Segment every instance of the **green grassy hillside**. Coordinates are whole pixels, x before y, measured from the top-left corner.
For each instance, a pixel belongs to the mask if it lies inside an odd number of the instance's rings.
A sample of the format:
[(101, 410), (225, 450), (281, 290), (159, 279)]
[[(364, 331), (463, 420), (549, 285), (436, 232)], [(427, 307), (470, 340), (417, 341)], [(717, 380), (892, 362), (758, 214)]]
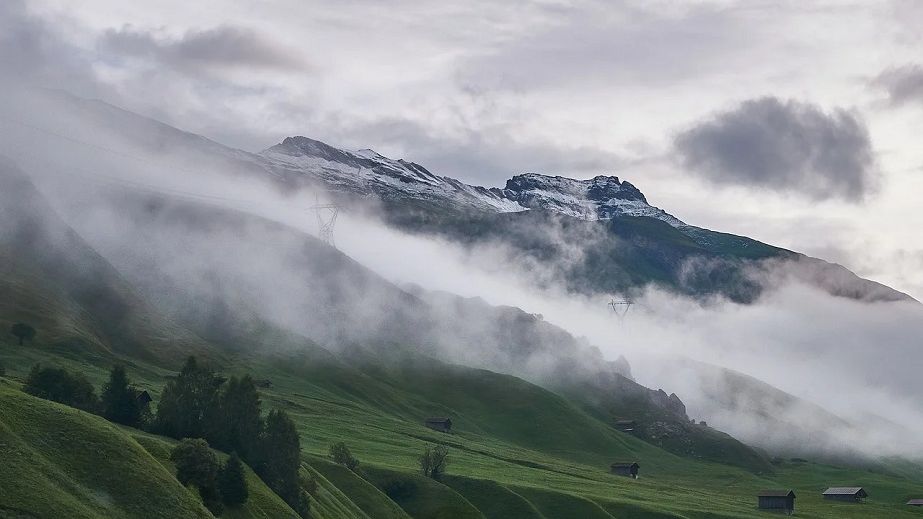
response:
[(66, 407), (27, 396), (7, 380), (0, 379), (0, 449), (3, 469), (0, 473), (0, 516), (97, 518), (104, 517), (145, 518), (206, 518), (211, 516), (193, 494), (182, 487), (169, 471), (127, 434), (100, 418)]
[(40, 330), (41, 340), (49, 347), (81, 359), (102, 358), (110, 354), (119, 354), (152, 361), (175, 362), (192, 353), (205, 356), (216, 354), (209, 345), (185, 329), (161, 315), (126, 282), (115, 268), (95, 251), (61, 219), (22, 171), (0, 157), (0, 293), (0, 329), (7, 331), (14, 322), (25, 322)]
[[(97, 416), (26, 395), (10, 380), (0, 378), (0, 457), (5, 465), (0, 475), (0, 517), (30, 517), (209, 518), (213, 516), (202, 506), (197, 493), (182, 487), (174, 476), (175, 468), (168, 458), (175, 441), (114, 425)], [(227, 509), (222, 516), (232, 519), (266, 519), (299, 517), (280, 498), (270, 491), (248, 467), (246, 473), (249, 490), (249, 500), (239, 509)]]
[[(923, 479), (915, 479), (912, 471), (903, 477), (808, 463), (781, 463), (770, 474), (759, 475), (731, 466), (679, 457), (606, 427), (546, 390), (498, 374), (428, 361), (407, 364), (402, 376), (372, 376), (333, 356), (318, 354), (276, 358), (247, 357), (225, 367), (226, 372), (249, 371), (274, 383), (262, 393), (266, 405), (286, 408), (298, 423), (306, 458), (305, 475), (319, 483), (311, 504), (316, 517), (439, 517), (444, 508), (474, 517), (497, 517), (516, 509), (528, 517), (684, 517), (764, 517), (755, 510), (755, 493), (762, 488), (791, 487), (799, 494), (799, 517), (920, 517), (919, 511), (901, 505), (923, 485)], [(115, 517), (92, 496), (99, 494), (86, 483), (105, 484), (88, 474), (105, 469), (112, 455), (97, 460), (98, 449), (83, 453), (51, 443), (57, 429), (77, 427), (103, 431), (104, 441), (146, 460), (136, 485), (148, 489), (150, 478), (177, 491), (166, 456), (171, 441), (109, 425), (100, 418), (23, 395), (9, 377), (3, 382), (0, 403), (5, 437), (27, 438), (44, 449), (49, 465), (42, 465), (37, 477), (17, 462), (14, 470), (42, 483), (22, 488), (11, 478), (3, 478), (1, 506), (16, 508), (23, 504), (6, 496), (29, 496), (22, 501), (36, 507), (35, 488), (50, 496), (47, 506), (75, 510), (74, 517)], [(449, 446), (448, 476), (440, 483), (418, 477), (416, 460), (425, 446), (438, 443)], [(823, 502), (818, 494), (826, 485), (863, 484), (873, 496), (867, 504), (848, 507)], [(329, 444), (345, 440), (360, 460), (360, 477), (325, 460)], [(434, 410), (457, 418), (457, 430), (448, 435), (423, 428), (419, 420)], [(608, 462), (630, 456), (642, 464), (641, 479), (633, 480), (607, 474)], [(203, 513), (195, 495), (180, 488), (182, 499), (173, 499), (174, 506), (188, 505), (174, 515)], [(144, 386), (158, 386), (166, 379), (154, 368), (135, 372)], [(253, 517), (279, 501), (269, 495), (253, 500)], [(588, 444), (569, 443), (569, 429), (586, 427)], [(411, 482), (412, 493), (389, 496), (395, 479)], [(567, 417), (568, 425), (534, 410), (523, 419), (523, 408), (532, 408)], [(138, 506), (159, 506), (156, 493), (148, 491)], [(66, 426), (42, 418), (44, 412), (76, 424)], [(561, 434), (561, 445), (533, 438)], [(46, 517), (59, 508), (33, 509), (37, 517)], [(5, 341), (6, 359), (15, 358), (17, 349)], [(62, 473), (77, 483), (52, 483)], [(105, 372), (101, 369), (89, 372), (98, 384)], [(15, 366), (9, 375), (19, 379), (23, 374)], [(413, 370), (423, 365), (430, 378)], [(484, 411), (484, 402), (494, 402), (491, 412)], [(68, 442), (84, 432), (68, 432)], [(46, 364), (59, 360), (52, 354), (47, 354)], [(84, 466), (71, 476), (73, 466)], [(493, 396), (503, 389), (503, 398)]]

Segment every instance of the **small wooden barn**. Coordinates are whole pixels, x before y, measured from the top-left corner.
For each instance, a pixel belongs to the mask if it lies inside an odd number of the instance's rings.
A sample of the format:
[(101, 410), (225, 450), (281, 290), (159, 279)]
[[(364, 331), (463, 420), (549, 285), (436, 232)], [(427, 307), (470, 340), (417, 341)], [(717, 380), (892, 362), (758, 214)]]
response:
[(824, 499), (848, 502), (861, 502), (868, 497), (867, 491), (860, 487), (832, 487), (823, 492)]
[(634, 420), (617, 420), (614, 425), (617, 430), (624, 432), (630, 432), (634, 431), (637, 427), (637, 422)]
[(137, 394), (136, 399), (139, 404), (143, 407), (149, 404), (153, 401), (153, 399), (148, 391), (144, 390)]
[(913, 506), (923, 507), (923, 499), (910, 499), (906, 504), (906, 505)]
[(638, 478), (640, 465), (636, 462), (616, 462), (611, 464), (610, 468), (610, 472), (617, 475), (629, 477), (636, 479)]
[(775, 510), (784, 512), (790, 515), (794, 513), (794, 507), (796, 495), (793, 490), (763, 490), (758, 493), (758, 508), (762, 510)]
[(428, 418), (424, 421), (424, 425), (429, 428), (440, 432), (449, 433), (452, 427), (452, 419), (445, 417), (432, 417)]

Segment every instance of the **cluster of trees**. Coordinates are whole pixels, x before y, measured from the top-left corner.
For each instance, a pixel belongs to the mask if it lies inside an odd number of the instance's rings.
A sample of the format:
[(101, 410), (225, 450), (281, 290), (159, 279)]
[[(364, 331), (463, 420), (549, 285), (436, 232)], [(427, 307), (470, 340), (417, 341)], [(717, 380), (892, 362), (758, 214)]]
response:
[(148, 423), (150, 414), (148, 402), (138, 397), (143, 393), (130, 383), (123, 366), (114, 366), (111, 371), (109, 380), (103, 385), (101, 397), (97, 397), (94, 387), (82, 374), (55, 367), (44, 367), (37, 363), (31, 369), (22, 387), (25, 392), (41, 398), (57, 402), (86, 411), (101, 415), (114, 422), (134, 427), (141, 427)]
[(23, 385), (23, 391), (37, 397), (57, 402), (93, 413), (98, 413), (100, 404), (93, 385), (80, 373), (72, 373), (62, 368), (46, 367), (36, 364), (31, 369)]
[[(213, 370), (190, 357), (176, 378), (165, 385), (155, 416), (151, 415), (148, 399), (138, 398), (144, 393), (132, 385), (123, 366), (114, 366), (98, 397), (92, 384), (80, 373), (54, 367), (33, 366), (23, 385), (24, 392), (100, 415), (113, 422), (144, 429), (184, 440), (173, 453), (181, 483), (195, 485), (208, 508), (217, 514), (226, 506), (237, 506), (246, 501), (246, 484), (241, 460), (249, 464), (265, 483), (301, 515), (307, 517), (310, 511), (310, 496), (299, 476), (301, 463), (299, 438), (295, 424), (285, 411), (272, 409), (264, 419), (255, 381), (248, 375), (226, 379), (215, 374)], [(225, 466), (220, 466), (208, 445), (233, 454)]]
[(204, 439), (185, 439), (171, 451), (171, 460), (176, 466), (178, 480), (185, 486), (194, 485), (197, 489), (205, 506), (216, 516), (221, 515), (225, 507), (239, 507), (248, 500), (248, 491), (243, 464), (237, 454), (233, 453), (223, 465), (219, 464), (218, 458)]
[[(199, 438), (222, 451), (238, 453), (241, 459), (248, 463), (266, 484), (301, 515), (307, 517), (310, 509), (310, 495), (302, 490), (299, 474), (301, 464), (300, 441), (295, 424), (285, 411), (272, 409), (264, 419), (261, 409), (261, 404), (255, 383), (249, 375), (225, 379), (216, 375), (210, 368), (197, 362), (194, 357), (189, 357), (175, 380), (169, 382), (164, 388), (153, 424), (153, 431), (177, 438)], [(201, 493), (203, 487), (197, 484)]]

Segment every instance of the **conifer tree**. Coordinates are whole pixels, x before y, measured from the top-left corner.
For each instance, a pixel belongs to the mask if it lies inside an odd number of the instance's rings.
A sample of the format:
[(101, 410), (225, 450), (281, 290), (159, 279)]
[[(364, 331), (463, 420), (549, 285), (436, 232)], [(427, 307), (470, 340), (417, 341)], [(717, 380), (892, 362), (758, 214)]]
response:
[(104, 384), (101, 396), (102, 412), (104, 417), (111, 421), (134, 427), (139, 425), (143, 408), (137, 400), (137, 391), (131, 386), (124, 367), (117, 365), (111, 369), (109, 381)]
[(269, 413), (266, 420), (265, 429), (261, 444), (260, 476), (266, 484), (291, 506), (296, 507), (299, 502), (300, 491), (299, 487), (300, 449), (300, 440), (294, 423), (285, 411), (273, 409)]
[(223, 503), (230, 507), (238, 507), (247, 501), (248, 497), (248, 490), (243, 465), (238, 455), (234, 452), (220, 471), (218, 475), (218, 487)]
[(259, 449), (259, 441), (263, 426), (263, 421), (261, 415), (261, 403), (254, 381), (248, 374), (241, 378), (231, 377), (221, 394), (220, 401), (219, 419), (220, 427), (216, 432), (219, 446), (224, 450), (230, 452), (239, 452), (242, 458), (254, 465)]
[(215, 434), (218, 409), (218, 391), (221, 381), (208, 367), (199, 365), (194, 357), (189, 357), (175, 380), (169, 382), (165, 387), (157, 409), (156, 428), (161, 433), (178, 438), (213, 438)]

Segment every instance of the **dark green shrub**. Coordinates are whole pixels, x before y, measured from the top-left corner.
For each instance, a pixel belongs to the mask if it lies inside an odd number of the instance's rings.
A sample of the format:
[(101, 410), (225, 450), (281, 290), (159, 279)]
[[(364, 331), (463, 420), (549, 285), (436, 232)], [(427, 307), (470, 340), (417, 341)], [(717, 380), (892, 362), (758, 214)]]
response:
[(330, 446), (329, 453), (334, 463), (342, 465), (354, 472), (359, 465), (359, 461), (353, 456), (345, 442), (339, 442)]

